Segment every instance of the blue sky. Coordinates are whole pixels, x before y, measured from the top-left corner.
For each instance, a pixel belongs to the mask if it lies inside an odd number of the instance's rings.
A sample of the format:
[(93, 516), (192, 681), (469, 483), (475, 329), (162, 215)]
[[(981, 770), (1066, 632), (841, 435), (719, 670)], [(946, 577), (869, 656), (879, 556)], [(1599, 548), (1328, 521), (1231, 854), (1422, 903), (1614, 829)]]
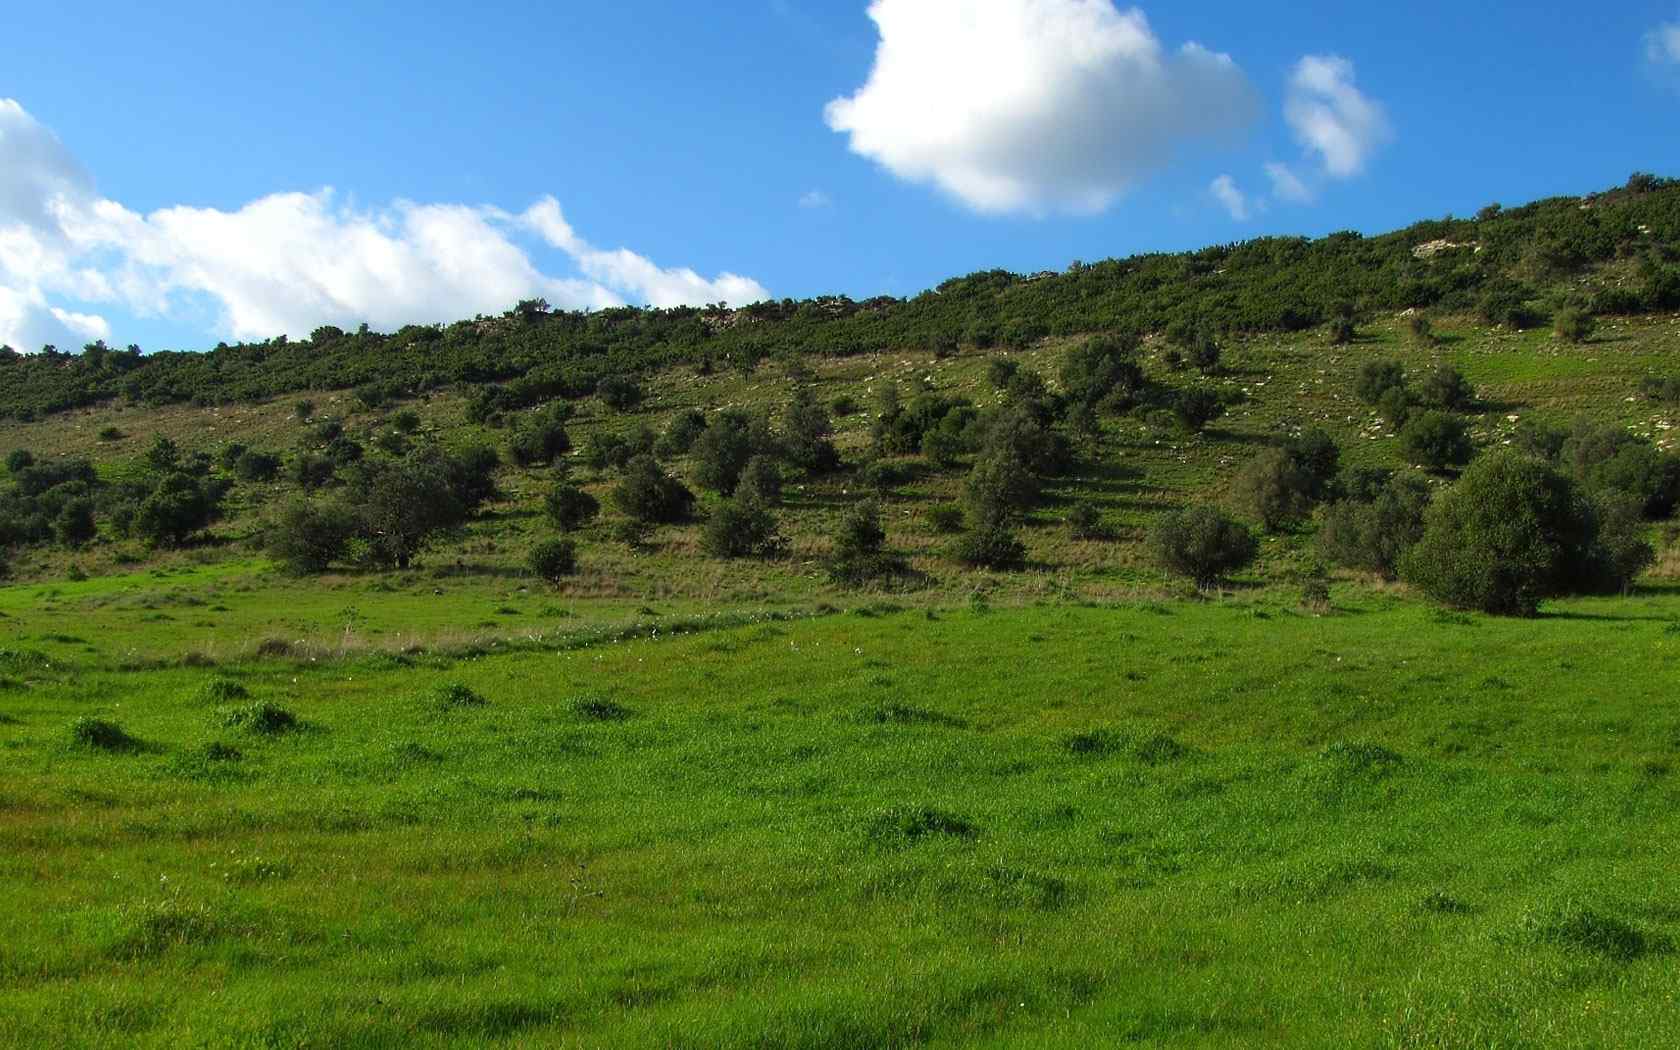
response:
[(305, 334), (314, 320), (386, 326), (501, 310), (526, 293), (569, 305), (914, 293), (953, 275), (994, 267), (1031, 271), (1147, 250), (1192, 248), (1274, 233), (1377, 232), (1425, 217), (1608, 187), (1637, 169), (1680, 176), (1680, 4), (1421, 3), (1398, 5), (1206, 3), (1123, 7), (1106, 0), (801, 0), (752, 0), (722, 5), (629, 0), (613, 5), (295, 4), (283, 10), (221, 4), (29, 6), (9, 13), (0, 109), (0, 343), (77, 345), (96, 334), (153, 348), (201, 348), (222, 339)]

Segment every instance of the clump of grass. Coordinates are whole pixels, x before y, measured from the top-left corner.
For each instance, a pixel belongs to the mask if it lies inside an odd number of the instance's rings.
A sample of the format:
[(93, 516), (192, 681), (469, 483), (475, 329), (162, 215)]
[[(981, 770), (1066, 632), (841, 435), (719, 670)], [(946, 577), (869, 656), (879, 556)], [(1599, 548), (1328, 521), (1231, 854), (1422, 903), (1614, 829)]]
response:
[(187, 903), (172, 896), (122, 909), (119, 915), (121, 931), (107, 949), (113, 958), (130, 961), (154, 958), (172, 949), (212, 943), (237, 932), (225, 918), (206, 905)]
[(1441, 891), (1436, 891), (1429, 894), (1419, 902), (1419, 907), (1422, 911), (1442, 915), (1464, 915), (1473, 914), (1477, 909), (1471, 905), (1457, 899)]
[(606, 722), (617, 722), (629, 719), (632, 713), (630, 709), (610, 699), (593, 697), (574, 698), (569, 707), (575, 715), (587, 721)]
[(950, 728), (962, 728), (968, 725), (965, 720), (938, 712), (922, 709), (892, 700), (867, 709), (862, 717), (864, 721), (882, 725), (911, 725), (940, 726)]
[(1068, 902), (1071, 894), (1068, 882), (1064, 879), (1014, 867), (995, 865), (986, 872), (986, 896), (998, 905), (1053, 910), (1060, 908)]
[(488, 700), (462, 683), (441, 684), (424, 695), (424, 699), (430, 706), (443, 711), (465, 708), (488, 706)]
[(1141, 735), (1105, 729), (1099, 729), (1073, 734), (1063, 741), (1063, 747), (1073, 755), (1085, 757), (1125, 756), (1148, 766), (1163, 765), (1186, 758), (1192, 753), (1190, 748), (1167, 734), (1159, 733)]
[(294, 647), (289, 641), (279, 638), (267, 638), (258, 643), (254, 650), (256, 655), (260, 657), (282, 658), (292, 655)]
[(167, 771), (170, 775), (201, 782), (217, 783), (249, 779), (249, 775), (243, 772), (238, 765), (244, 757), (242, 752), (237, 748), (219, 741), (214, 741), (183, 751), (173, 756), (167, 767)]
[(1369, 743), (1344, 741), (1334, 743), (1325, 748), (1317, 757), (1317, 761), (1330, 771), (1351, 777), (1367, 776), (1377, 780), (1386, 776), (1403, 763), (1403, 756), (1383, 746)]
[(138, 748), (138, 741), (117, 724), (110, 721), (83, 716), (76, 719), (71, 723), (69, 731), (72, 744), (81, 748), (112, 752), (132, 751)]
[(882, 844), (912, 844), (928, 838), (948, 838), (971, 840), (979, 836), (979, 828), (967, 819), (949, 811), (927, 806), (894, 806), (877, 815), (870, 824), (869, 837)]
[(205, 704), (225, 704), (250, 699), (250, 693), (244, 686), (237, 682), (227, 679), (218, 678), (205, 682), (197, 691), (194, 698), (197, 702)]
[(259, 701), (224, 712), (221, 719), (221, 725), (227, 728), (236, 729), (258, 735), (273, 736), (296, 730), (301, 725), (295, 715), (283, 708), (268, 701)]
[(1573, 951), (1589, 953), (1620, 963), (1629, 963), (1650, 955), (1665, 955), (1673, 952), (1673, 941), (1665, 935), (1646, 931), (1615, 917), (1575, 903), (1570, 903), (1545, 911), (1528, 913), (1520, 920), (1519, 931), (1525, 939)]

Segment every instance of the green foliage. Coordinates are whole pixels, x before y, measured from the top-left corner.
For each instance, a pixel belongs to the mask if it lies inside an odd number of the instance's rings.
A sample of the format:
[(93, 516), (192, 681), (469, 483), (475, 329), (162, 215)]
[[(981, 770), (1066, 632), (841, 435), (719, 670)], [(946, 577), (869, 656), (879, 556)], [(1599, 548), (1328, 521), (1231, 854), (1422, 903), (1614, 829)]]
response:
[(299, 721), (293, 713), (268, 701), (257, 701), (224, 712), (219, 720), (220, 726), (263, 736), (274, 736), (294, 731), (300, 727)]
[(134, 510), (128, 529), (130, 534), (162, 547), (180, 547), (218, 518), (221, 510), (222, 489), (217, 485), (183, 473), (170, 472), (157, 479), (156, 487), (142, 499)]
[(553, 583), (577, 573), (577, 544), (571, 539), (561, 538), (541, 541), (532, 550), (529, 557), (529, 567), (541, 579)]
[(1094, 503), (1082, 501), (1073, 506), (1067, 514), (1066, 521), (1071, 538), (1083, 540), (1101, 539), (1107, 536), (1100, 511)]
[(609, 376), (597, 385), (596, 391), (604, 403), (616, 411), (623, 412), (630, 411), (640, 404), (644, 396), (644, 392), (640, 384), (632, 379), (621, 376)]
[(742, 492), (736, 496), (726, 500), (708, 516), (701, 533), (701, 546), (707, 553), (720, 558), (767, 557), (779, 553), (785, 545), (776, 516), (769, 506), (754, 493)]
[(601, 509), (599, 501), (576, 484), (562, 481), (554, 487), (545, 500), (545, 509), (550, 522), (561, 532), (576, 531), (595, 519), (599, 514)]
[(873, 500), (865, 500), (851, 506), (842, 517), (832, 537), (832, 553), (827, 566), (830, 578), (835, 583), (847, 586), (859, 586), (872, 581), (902, 576), (909, 570), (904, 560), (883, 550), (887, 536), (882, 524), (880, 505)]
[(1581, 344), (1589, 341), (1596, 330), (1596, 322), (1589, 312), (1576, 308), (1565, 308), (1557, 312), (1554, 318), (1554, 331), (1558, 338), (1573, 344)]
[(1406, 385), (1404, 366), (1397, 360), (1373, 360), (1361, 365), (1353, 392), (1361, 401), (1369, 405), (1378, 406), (1389, 391), (1396, 388), (1404, 389)]
[(528, 467), (548, 465), (571, 449), (572, 443), (564, 424), (569, 412), (556, 411), (551, 408), (530, 413), (515, 424), (509, 439), (509, 456), (519, 466)]
[(1461, 467), (1469, 462), (1475, 453), (1467, 424), (1462, 417), (1446, 412), (1430, 410), (1420, 413), (1408, 419), (1400, 434), (1401, 449), (1412, 461), (1433, 470)]
[(1425, 514), (1432, 498), (1432, 491), (1427, 481), (1417, 476), (1399, 475), (1389, 479), (1374, 491), (1361, 485), (1346, 498), (1327, 508), (1317, 539), (1319, 550), (1327, 560), (1342, 567), (1372, 572), (1391, 580), (1397, 578), (1401, 557), (1423, 537)]
[(1095, 406), (1103, 404), (1129, 405), (1142, 390), (1146, 382), (1143, 370), (1136, 360), (1140, 340), (1135, 334), (1093, 337), (1075, 346), (1064, 359), (1060, 375), (1062, 387), (1070, 401)]
[(423, 705), (440, 712), (483, 707), (488, 706), (489, 702), (484, 696), (462, 683), (455, 682), (440, 684), (427, 691), (420, 698)]
[(438, 537), (461, 526), (471, 511), (458, 492), (445, 460), (415, 456), (403, 461), (375, 460), (359, 464), (348, 483), (348, 503), (355, 508), (360, 524), (359, 538), (366, 542), (368, 558), (374, 565), (389, 568), (407, 569), (415, 556)]
[(53, 522), (53, 534), (58, 543), (68, 548), (79, 548), (94, 539), (98, 532), (95, 516), (95, 504), (91, 499), (78, 498), (65, 501)]
[(138, 749), (139, 743), (119, 725), (110, 721), (83, 716), (75, 719), (69, 727), (69, 737), (72, 745), (79, 748), (111, 752), (133, 751)]
[(694, 478), (699, 485), (727, 496), (734, 493), (742, 474), (755, 451), (750, 418), (740, 413), (723, 413), (699, 436), (694, 445), (695, 467)]
[(313, 401), (306, 399), (297, 401), (294, 405), (294, 417), (301, 421), (306, 421), (312, 418), (315, 412), (316, 407)]
[(1453, 412), (1463, 412), (1468, 410), (1476, 403), (1476, 392), (1469, 382), (1457, 368), (1443, 364), (1431, 371), (1420, 383), (1417, 392), (1419, 402), (1426, 407)]
[(1596, 527), (1596, 546), (1599, 563), (1595, 576), (1601, 590), (1615, 589), (1624, 592), (1630, 589), (1635, 579), (1656, 562), (1656, 550), (1650, 542), (1643, 515), (1646, 505), (1636, 496), (1614, 490), (1605, 490), (1591, 494)]
[(1556, 461), (1575, 479), (1590, 490), (1620, 492), (1639, 499), (1648, 518), (1659, 519), (1669, 516), (1680, 503), (1680, 455), (1659, 452), (1650, 442), (1619, 427), (1597, 424), (1586, 418), (1579, 419), (1558, 446)]
[(1186, 433), (1199, 433), (1210, 423), (1224, 415), (1226, 408), (1222, 400), (1212, 391), (1201, 388), (1195, 388), (1178, 393), (1173, 400), (1173, 414), (1178, 427)]
[(1258, 542), (1250, 531), (1215, 508), (1204, 506), (1197, 506), (1171, 512), (1158, 520), (1151, 534), (1151, 547), (1158, 565), (1171, 574), (1188, 578), (1200, 589), (1211, 589), (1222, 578), (1251, 564), (1259, 552)]
[(927, 509), (927, 519), (930, 526), (935, 532), (943, 534), (955, 534), (963, 529), (965, 517), (961, 507), (953, 504), (939, 504)]
[(749, 496), (767, 506), (773, 506), (781, 501), (784, 487), (784, 479), (781, 468), (773, 457), (755, 454), (748, 462), (742, 473), (736, 489), (737, 496)]
[(32, 452), (24, 448), (19, 448), (11, 451), (8, 455), (6, 461), (8, 471), (11, 475), (16, 475), (35, 465), (36, 460)]
[(953, 544), (952, 554), (955, 559), (966, 565), (1004, 571), (1022, 568), (1025, 564), (1026, 548), (1006, 521), (981, 519), (972, 530), (959, 536)]
[(1231, 492), (1236, 507), (1271, 531), (1276, 532), (1299, 523), (1311, 514), (1314, 503), (1314, 492), (1318, 485), (1316, 479), (1299, 465), (1286, 449), (1267, 449), (1250, 460), (1233, 481)]
[(705, 415), (698, 410), (690, 409), (679, 413), (672, 419), (655, 447), (656, 454), (662, 457), (673, 457), (688, 454), (708, 425)]
[[(667, 524), (686, 520), (694, 504), (694, 495), (680, 482), (669, 476), (654, 458), (644, 454), (627, 463), (624, 476), (612, 493), (612, 500), (615, 506), (632, 520), (648, 524)], [(707, 430), (708, 435), (721, 428), (715, 426)]]
[(1041, 491), (1041, 482), (1020, 454), (1006, 444), (988, 448), (976, 461), (964, 485), (964, 502), (968, 519), (977, 531), (998, 530), (1019, 521), (1036, 503)]
[(1592, 507), (1570, 480), (1540, 461), (1513, 451), (1500, 450), (1473, 463), (1458, 482), (1435, 500), (1426, 516), (1425, 535), (1400, 559), (1400, 577), (1447, 605), (1504, 615), (1533, 616), (1545, 598), (1603, 587), (1603, 552), (1597, 548), (1597, 524)]
[(784, 416), (784, 436), (782, 451), (791, 462), (812, 474), (828, 473), (838, 468), (841, 458), (831, 439), (833, 429), (829, 414), (808, 389), (801, 387), (795, 394)]

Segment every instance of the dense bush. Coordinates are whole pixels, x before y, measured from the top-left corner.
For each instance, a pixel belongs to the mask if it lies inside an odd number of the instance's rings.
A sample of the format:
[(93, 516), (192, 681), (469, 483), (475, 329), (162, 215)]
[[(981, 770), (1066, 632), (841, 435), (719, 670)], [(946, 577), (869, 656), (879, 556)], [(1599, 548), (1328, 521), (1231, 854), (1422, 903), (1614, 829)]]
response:
[(1197, 388), (1178, 393), (1173, 400), (1173, 414), (1178, 427), (1186, 433), (1199, 433), (1210, 423), (1222, 416), (1226, 410), (1224, 403), (1213, 391)]
[(755, 454), (748, 462), (742, 473), (736, 489), (737, 495), (750, 496), (767, 505), (773, 505), (781, 502), (784, 486), (784, 479), (781, 468), (773, 457)]
[(961, 507), (951, 504), (939, 504), (928, 509), (927, 516), (929, 524), (936, 533), (950, 534), (960, 532), (964, 525), (964, 514)]
[(1066, 520), (1071, 537), (1080, 540), (1088, 540), (1105, 538), (1106, 534), (1100, 510), (1093, 503), (1082, 501), (1077, 503), (1069, 510)]
[(1372, 406), (1378, 406), (1386, 393), (1395, 388), (1405, 388), (1406, 382), (1404, 367), (1400, 362), (1392, 360), (1367, 361), (1361, 366), (1355, 382), (1354, 393), (1361, 401)]
[(1391, 580), (1397, 578), (1400, 559), (1423, 535), (1425, 514), (1433, 495), (1427, 481), (1419, 477), (1400, 475), (1389, 479), (1375, 490), (1359, 484), (1346, 498), (1327, 507), (1318, 535), (1318, 549), (1329, 562), (1347, 568), (1373, 572)]
[(299, 499), (285, 505), (266, 533), (265, 548), (289, 573), (300, 576), (320, 573), (343, 556), (350, 539), (357, 532), (358, 524), (354, 513), (338, 503), (312, 503)]
[(1157, 563), (1169, 573), (1191, 579), (1201, 590), (1216, 586), (1220, 579), (1252, 563), (1259, 551), (1258, 542), (1248, 529), (1213, 507), (1199, 506), (1171, 512), (1158, 520), (1151, 534), (1151, 546)]
[(53, 535), (58, 543), (68, 548), (79, 548), (94, 539), (97, 533), (94, 501), (86, 498), (69, 499), (63, 504), (53, 522)]
[(553, 583), (577, 572), (577, 549), (574, 541), (562, 538), (542, 541), (533, 548), (529, 557), (530, 569), (541, 579)]
[(1432, 370), (1420, 383), (1417, 390), (1418, 401), (1424, 406), (1444, 411), (1463, 412), (1471, 408), (1477, 399), (1474, 388), (1457, 368), (1443, 364)]
[(548, 518), (555, 527), (563, 533), (577, 530), (596, 518), (601, 510), (598, 500), (575, 484), (566, 481), (556, 485), (545, 499), (545, 507)]
[(1298, 465), (1286, 449), (1269, 449), (1257, 454), (1237, 475), (1231, 490), (1234, 503), (1241, 511), (1259, 522), (1269, 531), (1278, 531), (1299, 523), (1312, 513), (1316, 480)]
[(678, 522), (688, 518), (694, 504), (694, 494), (674, 478), (670, 477), (652, 456), (637, 456), (627, 464), (624, 476), (612, 493), (613, 504), (630, 519), (647, 524), (665, 524)]
[(1007, 524), (994, 521), (977, 523), (972, 530), (958, 537), (952, 547), (952, 554), (958, 561), (970, 566), (1003, 571), (1024, 567), (1026, 556), (1025, 546)]
[(746, 467), (755, 452), (749, 418), (739, 413), (724, 413), (700, 434), (694, 445), (695, 468), (694, 479), (700, 486), (727, 495), (733, 494)]
[(596, 388), (596, 392), (605, 404), (619, 412), (628, 412), (640, 404), (644, 396), (644, 392), (640, 384), (632, 379), (621, 376), (612, 376), (601, 381)]
[(755, 493), (744, 491), (726, 500), (709, 515), (702, 529), (701, 546), (708, 553), (721, 558), (764, 557), (778, 553), (786, 543), (779, 531), (779, 524), (773, 510)]
[(1420, 413), (1408, 419), (1400, 434), (1401, 449), (1413, 462), (1437, 471), (1448, 468), (1460, 467), (1470, 462), (1475, 450), (1467, 424), (1462, 417), (1445, 412), (1432, 410)]
[(908, 569), (903, 560), (885, 551), (886, 532), (882, 525), (880, 506), (874, 500), (864, 500), (852, 506), (842, 517), (832, 537), (833, 550), (827, 568), (833, 582), (856, 587), (870, 581), (903, 575)]
[(358, 466), (349, 483), (349, 503), (355, 507), (360, 523), (360, 538), (366, 542), (369, 560), (378, 567), (407, 569), (415, 556), (436, 539), (463, 524), (470, 511), (453, 485), (445, 461), (412, 457), (407, 460), (372, 460)]
[(1130, 404), (1145, 385), (1145, 374), (1135, 358), (1141, 341), (1136, 335), (1126, 334), (1093, 337), (1075, 346), (1062, 361), (1060, 376), (1063, 390), (1070, 401), (1093, 406), (1108, 404), (1123, 406)]
[(1400, 559), (1401, 577), (1445, 604), (1497, 614), (1534, 616), (1542, 600), (1559, 595), (1616, 588), (1628, 582), (1613, 576), (1614, 557), (1599, 545), (1597, 512), (1570, 480), (1542, 461), (1512, 450), (1500, 450), (1473, 463), (1458, 482), (1435, 500), (1427, 514), (1424, 537)]
[(783, 452), (792, 463), (812, 474), (829, 473), (840, 466), (840, 457), (831, 437), (833, 431), (831, 419), (827, 411), (808, 390), (801, 388), (795, 395), (784, 416)]
[(702, 433), (707, 429), (708, 424), (704, 414), (697, 410), (690, 409), (679, 413), (669, 423), (664, 434), (660, 437), (655, 449), (656, 454), (662, 457), (673, 457), (689, 453)]
[(1571, 476), (1591, 490), (1621, 492), (1639, 499), (1648, 517), (1659, 519), (1669, 516), (1680, 502), (1680, 456), (1659, 452), (1650, 442), (1619, 427), (1597, 424), (1587, 419), (1579, 419), (1558, 445), (1556, 460)]
[(1583, 309), (1567, 308), (1557, 312), (1554, 321), (1554, 333), (1566, 342), (1578, 344), (1587, 342), (1596, 330), (1596, 323), (1593, 317)]
[(525, 467), (548, 465), (571, 449), (572, 443), (564, 424), (568, 413), (551, 409), (534, 412), (523, 418), (515, 425), (509, 439), (509, 456), (515, 464)]

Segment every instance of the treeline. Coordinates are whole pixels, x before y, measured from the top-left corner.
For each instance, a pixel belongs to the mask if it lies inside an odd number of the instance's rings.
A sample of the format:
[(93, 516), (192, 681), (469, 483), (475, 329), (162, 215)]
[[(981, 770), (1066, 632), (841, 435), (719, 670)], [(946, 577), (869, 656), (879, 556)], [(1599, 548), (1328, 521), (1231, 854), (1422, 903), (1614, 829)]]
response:
[(377, 400), (463, 383), (492, 385), (496, 409), (514, 410), (557, 398), (589, 395), (607, 380), (676, 364), (747, 368), (766, 358), (803, 354), (843, 355), (887, 349), (1024, 347), (1045, 336), (1101, 331), (1155, 332), (1186, 325), (1225, 334), (1303, 330), (1381, 311), (1415, 308), (1478, 313), (1490, 323), (1529, 326), (1563, 311), (1582, 316), (1680, 309), (1680, 181), (1637, 174), (1622, 188), (1588, 198), (1555, 198), (1508, 210), (1492, 204), (1472, 218), (1429, 221), (1377, 238), (1342, 232), (1322, 239), (1268, 238), (1181, 254), (1159, 254), (1070, 266), (1065, 272), (1023, 276), (999, 270), (959, 277), (912, 298), (781, 300), (746, 306), (554, 312), (542, 300), (526, 301), (504, 314), (437, 326), (409, 326), (390, 334), (323, 326), (304, 339), (220, 346), (205, 353), (120, 351), (95, 342), (78, 355), (51, 349), (30, 356), (0, 348), (0, 418), (26, 419), (119, 397), (140, 404), (251, 402), (298, 390), (355, 388)]

